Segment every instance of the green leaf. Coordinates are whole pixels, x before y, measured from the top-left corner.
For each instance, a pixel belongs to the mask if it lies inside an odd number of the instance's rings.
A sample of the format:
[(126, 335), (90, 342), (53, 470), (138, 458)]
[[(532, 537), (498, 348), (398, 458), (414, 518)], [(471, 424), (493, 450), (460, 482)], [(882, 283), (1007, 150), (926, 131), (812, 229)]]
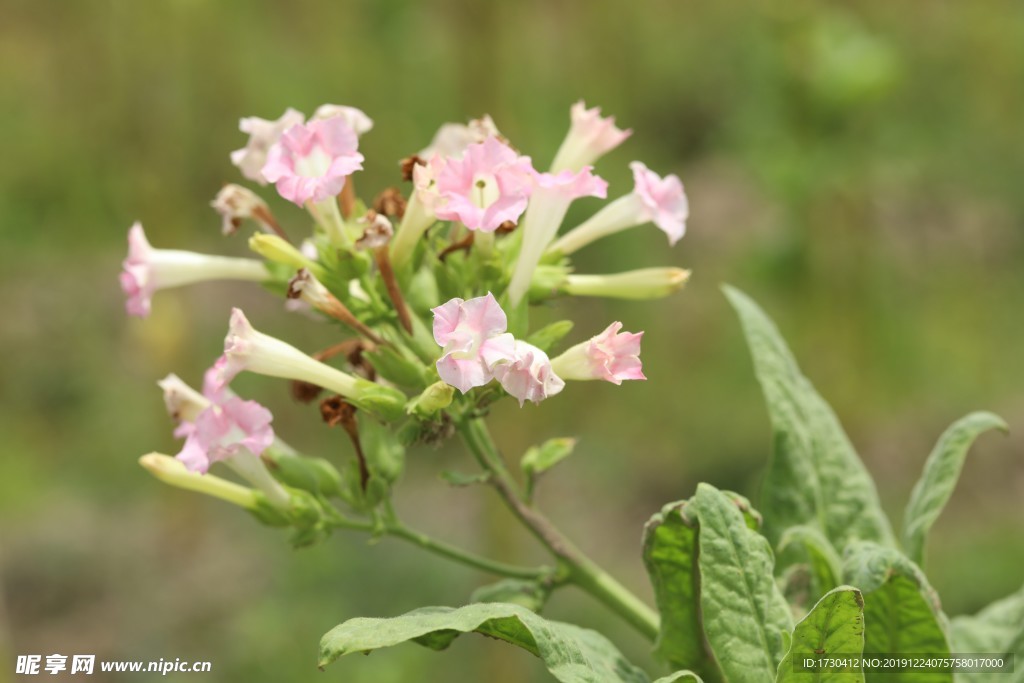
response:
[(648, 683), (649, 679), (643, 671), (629, 663), (611, 643), (598, 633), (569, 624), (546, 620), (522, 606), (498, 603), (480, 603), (457, 608), (428, 606), (391, 619), (357, 618), (344, 622), (327, 633), (320, 643), (320, 668), (324, 667), (344, 655), (359, 652), (364, 653), (410, 641), (438, 650), (444, 649), (461, 633), (475, 632), (511, 643), (539, 657), (556, 679), (564, 683)]
[(818, 528), (810, 525), (798, 525), (785, 530), (779, 542), (778, 549), (779, 557), (789, 552), (802, 552), (805, 557), (811, 576), (810, 597), (812, 601), (816, 601), (828, 592), (839, 585), (842, 569), (842, 561), (830, 542)]
[(697, 671), (707, 680), (719, 680), (721, 676), (704, 636), (700, 608), (700, 575), (697, 563), (698, 523), (690, 503), (682, 501), (667, 505), (645, 525), (643, 543), (643, 558), (654, 589), (656, 604), (661, 617), (659, 633), (655, 645), (656, 654), (674, 668), (688, 667)]
[(700, 484), (693, 502), (700, 525), (698, 565), (700, 573), (700, 601), (705, 634), (726, 680), (753, 683), (772, 681), (787, 646), (786, 640), (793, 626), (792, 615), (773, 578), (774, 559), (768, 540), (750, 528), (740, 508), (728, 495), (707, 484)]
[[(946, 633), (948, 626), (937, 596), (921, 570), (899, 551), (868, 542), (857, 542), (846, 548), (843, 574), (846, 582), (859, 588), (863, 593), (865, 605), (866, 640), (864, 651), (865, 656), (888, 655), (924, 655), (947, 656), (950, 650)], [(866, 672), (866, 680), (870, 682), (891, 681), (906, 683), (952, 681), (952, 674), (908, 671), (898, 673)]]
[(959, 653), (975, 653), (1012, 654), (1015, 659), (1015, 670), (1014, 674), (959, 672), (957, 678), (960, 683), (1024, 683), (1024, 587), (1017, 592), (988, 606), (976, 615), (955, 617), (951, 624), (951, 638), (954, 650)]
[(550, 353), (551, 349), (567, 335), (574, 328), (574, 323), (569, 320), (560, 320), (543, 327), (529, 335), (526, 341), (531, 344), (538, 347), (546, 353)]
[(521, 459), (521, 469), (529, 476), (536, 476), (546, 471), (571, 454), (578, 440), (571, 438), (563, 437), (548, 440), (539, 446), (529, 448)]
[(903, 543), (908, 556), (920, 565), (923, 561), (924, 549), (927, 533), (949, 499), (958, 479), (969, 449), (979, 435), (991, 429), (1007, 430), (1007, 424), (999, 417), (989, 412), (974, 412), (956, 422), (943, 433), (926, 461), (922, 475), (913, 490), (904, 516)]
[(490, 480), (491, 474), (488, 472), (466, 473), (453, 470), (442, 470), (439, 475), (442, 480), (452, 486), (461, 487), (485, 483)]
[(658, 679), (653, 683), (703, 683), (703, 682), (700, 676), (693, 672), (688, 670), (682, 670)]
[(774, 324), (750, 298), (736, 289), (726, 286), (724, 291), (740, 318), (769, 411), (773, 428), (773, 451), (764, 483), (762, 509), (767, 521), (766, 534), (776, 544), (785, 528), (801, 524), (818, 525), (835, 547), (843, 547), (852, 539), (872, 540), (894, 546), (892, 530), (880, 506), (875, 486), (832, 410), (803, 375)]
[(864, 677), (860, 670), (832, 672), (823, 671), (817, 674), (796, 669), (794, 665), (806, 657), (837, 655), (861, 655), (864, 649), (865, 635), (863, 608), (865, 604), (859, 590), (848, 586), (841, 586), (828, 592), (795, 627), (790, 647), (778, 670), (777, 683), (789, 683), (807, 681), (838, 683), (863, 683)]

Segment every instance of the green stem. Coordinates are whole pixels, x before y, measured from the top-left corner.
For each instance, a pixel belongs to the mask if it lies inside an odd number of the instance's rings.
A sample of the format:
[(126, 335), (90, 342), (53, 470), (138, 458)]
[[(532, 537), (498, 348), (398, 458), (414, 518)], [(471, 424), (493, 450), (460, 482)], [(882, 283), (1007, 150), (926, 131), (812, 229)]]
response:
[[(429, 552), (470, 567), (476, 568), (494, 575), (529, 580), (548, 580), (555, 572), (549, 567), (524, 567), (501, 562), (477, 555), (410, 528), (392, 518), (384, 523), (382, 529), (385, 535), (405, 540)], [(332, 520), (335, 527), (371, 533), (382, 528), (370, 521), (354, 520), (339, 515)]]
[(528, 580), (541, 580), (552, 574), (552, 570), (548, 568), (538, 568), (522, 567), (501, 562), (482, 557), (430, 537), (425, 534), (411, 530), (403, 526), (393, 526), (388, 528), (388, 535), (398, 537), (415, 544), (428, 551), (451, 560), (495, 575)]
[(509, 472), (483, 421), (478, 418), (458, 420), (457, 429), (469, 448), (483, 468), (492, 474), (490, 481), (511, 511), (560, 562), (568, 572), (567, 581), (575, 584), (608, 607), (653, 642), (659, 631), (659, 617), (652, 609), (590, 559), (556, 528), (548, 519), (533, 506), (525, 501), (518, 485)]

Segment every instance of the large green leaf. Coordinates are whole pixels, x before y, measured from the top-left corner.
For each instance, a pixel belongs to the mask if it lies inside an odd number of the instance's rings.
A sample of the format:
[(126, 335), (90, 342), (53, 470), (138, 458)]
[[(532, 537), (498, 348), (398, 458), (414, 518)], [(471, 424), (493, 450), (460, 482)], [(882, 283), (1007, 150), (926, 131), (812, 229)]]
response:
[(955, 617), (951, 623), (951, 639), (956, 652), (965, 653), (1013, 654), (1015, 658), (1015, 670), (1013, 674), (960, 672), (957, 678), (960, 683), (1024, 683), (1024, 587), (1017, 592), (987, 607), (976, 615)]
[(707, 681), (715, 681), (721, 677), (704, 636), (700, 606), (700, 575), (697, 563), (698, 521), (686, 511), (691, 505), (686, 500), (667, 505), (647, 523), (644, 530), (643, 553), (644, 561), (654, 589), (656, 603), (660, 614), (660, 630), (655, 646), (656, 653), (675, 668), (687, 667), (696, 671)]
[(774, 559), (768, 540), (749, 527), (740, 506), (728, 495), (707, 484), (699, 484), (693, 503), (700, 526), (698, 541), (698, 565), (700, 573), (700, 603), (706, 637), (726, 680), (745, 683), (773, 682), (777, 668), (787, 647), (788, 635), (792, 628), (792, 615), (773, 578)]
[(855, 452), (833, 411), (804, 376), (774, 324), (750, 298), (728, 285), (723, 289), (740, 318), (772, 421), (774, 446), (764, 485), (762, 508), (766, 521), (766, 534), (776, 544), (785, 528), (801, 524), (817, 525), (835, 546), (841, 548), (854, 538), (894, 545), (892, 530), (880, 506), (874, 484)]
[(442, 607), (425, 607), (394, 618), (357, 618), (344, 622), (330, 631), (322, 638), (320, 648), (320, 666), (324, 667), (344, 655), (358, 652), (367, 653), (373, 650), (412, 641), (436, 650), (443, 650), (461, 633), (475, 632), (511, 643), (539, 657), (556, 679), (564, 683), (649, 683), (649, 678), (642, 670), (630, 664), (610, 642), (598, 633), (569, 624), (547, 620), (519, 605), (496, 603), (479, 603), (458, 608)]
[(865, 640), (864, 615), (864, 602), (859, 590), (848, 586), (842, 586), (829, 591), (795, 627), (790, 648), (778, 669), (777, 683), (797, 683), (808, 681), (819, 683), (863, 683), (864, 677), (860, 670), (811, 672), (797, 668), (802, 659), (833, 655), (861, 656), (863, 652)]
[[(867, 542), (857, 542), (847, 548), (844, 566), (844, 580), (862, 591), (865, 604), (866, 641), (864, 651), (865, 656), (901, 655), (923, 655), (946, 656), (950, 653), (947, 634), (948, 624), (937, 595), (920, 569), (910, 560), (894, 549)], [(952, 674), (915, 671), (893, 673), (868, 671), (865, 678), (870, 683), (889, 681), (904, 683), (939, 683), (952, 681)]]
[(658, 679), (653, 683), (703, 683), (702, 678), (690, 670), (682, 670)]
[[(661, 617), (659, 634), (655, 646), (655, 652), (672, 667), (692, 669), (705, 681), (719, 681), (722, 677), (708, 643), (704, 637), (700, 598), (700, 572), (698, 566), (698, 544), (699, 526), (695, 505), (688, 501), (680, 501), (666, 505), (645, 524), (643, 543), (643, 557), (654, 590), (656, 603)], [(758, 530), (762, 521), (758, 512), (751, 507), (747, 498), (725, 490), (724, 493), (741, 512), (748, 528)]]
[(950, 497), (958, 479), (968, 451), (976, 438), (985, 431), (992, 429), (1007, 430), (1007, 424), (999, 417), (989, 412), (974, 412), (956, 422), (943, 433), (927, 460), (921, 477), (914, 488), (904, 516), (903, 537), (904, 547), (909, 557), (920, 565), (923, 561), (924, 547), (927, 533)]

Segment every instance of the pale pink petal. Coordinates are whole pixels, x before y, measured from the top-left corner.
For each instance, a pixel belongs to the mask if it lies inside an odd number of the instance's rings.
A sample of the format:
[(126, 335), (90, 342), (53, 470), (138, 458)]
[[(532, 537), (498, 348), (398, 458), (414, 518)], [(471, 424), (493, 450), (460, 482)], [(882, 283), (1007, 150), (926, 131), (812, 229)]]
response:
[(308, 202), (321, 202), (340, 193), (348, 176), (361, 169), (364, 158), (357, 150), (358, 136), (342, 115), (324, 119), (316, 119), (307, 124), (296, 124), (284, 131), (279, 141), (270, 148), (262, 172), (265, 179), (273, 183), (282, 197), (300, 206)]
[[(495, 137), (489, 137), (481, 143), (469, 145), (461, 158), (448, 158), (436, 172), (437, 200), (433, 208), (437, 217), (445, 220), (460, 221), (470, 230), (494, 231), (504, 222), (518, 220), (525, 208), (532, 189), (531, 181), (532, 165), (527, 157), (522, 157)], [(420, 173), (425, 176), (429, 171), (425, 170)]]
[(641, 202), (647, 214), (645, 218), (651, 221), (668, 236), (670, 245), (674, 245), (685, 234), (685, 226), (689, 213), (688, 201), (681, 180), (675, 175), (660, 177), (640, 162), (632, 162), (630, 166), (634, 175), (635, 188), (634, 192)]

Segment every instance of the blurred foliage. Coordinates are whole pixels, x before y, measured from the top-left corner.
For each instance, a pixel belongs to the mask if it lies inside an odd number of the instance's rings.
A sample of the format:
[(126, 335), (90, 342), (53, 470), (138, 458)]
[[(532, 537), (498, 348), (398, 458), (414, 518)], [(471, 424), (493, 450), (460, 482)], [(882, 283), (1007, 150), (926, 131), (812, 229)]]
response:
[[(658, 262), (694, 268), (690, 288), (666, 303), (573, 302), (576, 339), (620, 318), (630, 330), (644, 329), (646, 383), (568, 391), (539, 409), (502, 406), (496, 421), (499, 441), (510, 455), (553, 436), (580, 436), (577, 455), (542, 481), (538, 498), (593, 555), (634, 586), (645, 586), (638, 546), (641, 523), (665, 502), (691, 495), (698, 480), (752, 494), (767, 453), (769, 425), (736, 322), (716, 286), (729, 280), (755, 295), (779, 323), (807, 373), (838, 411), (896, 519), (935, 437), (954, 419), (977, 407), (993, 410), (1009, 421), (1012, 437), (980, 442), (929, 549), (932, 582), (956, 615), (1019, 588), (1024, 550), (1024, 367), (1020, 363), (1024, 326), (1024, 134), (1024, 8), (1016, 2), (900, 4), (877, 1), (768, 3), (471, 1), (293, 2), (200, 0), (59, 2), (3, 0), (0, 9), (0, 124), (6, 147), (0, 171), (0, 288), (6, 312), (0, 330), (0, 679), (12, 653), (95, 653), (101, 657), (212, 659), (212, 680), (292, 681), (314, 676), (318, 635), (351, 615), (394, 615), (425, 603), (458, 604), (487, 579), (388, 542), (372, 547), (353, 537), (299, 553), (233, 509), (159, 486), (134, 464), (144, 451), (176, 449), (153, 381), (172, 370), (193, 383), (218, 352), (230, 305), (238, 303), (264, 328), (313, 351), (331, 342), (328, 330), (283, 312), (279, 302), (240, 284), (158, 293), (150, 321), (127, 320), (115, 281), (128, 224), (140, 217), (155, 245), (243, 255), (244, 238), (222, 239), (208, 202), (223, 182), (238, 180), (227, 154), (245, 141), (235, 126), (242, 115), (277, 116), (289, 104), (309, 113), (323, 101), (359, 105), (377, 122), (361, 146), (369, 161), (357, 180), (365, 198), (399, 181), (396, 161), (424, 146), (440, 123), (490, 113), (519, 148), (545, 166), (568, 126), (568, 106), (581, 96), (634, 129), (634, 137), (598, 165), (615, 195), (629, 190), (627, 162), (637, 157), (659, 172), (680, 173), (694, 206), (689, 235), (671, 253), (653, 228), (613, 237), (581, 254), (581, 269), (599, 273)], [(399, 505), (428, 528), (504, 558), (536, 552), (481, 490), (447, 491), (437, 472), (471, 466), (456, 448), (415, 454)], [(454, 645), (464, 657), (439, 657), (412, 647), (381, 657), (351, 660), (323, 676), (381, 683), (427, 674), (440, 680), (543, 680), (542, 667), (493, 643), (467, 638)], [(274, 408), (278, 430), (304, 451), (346, 458), (345, 444), (273, 381), (245, 377), (238, 387)], [(604, 628), (634, 661), (647, 662), (645, 645), (584, 599), (558, 595), (549, 613)], [(264, 194), (296, 234), (305, 228), (302, 215), (269, 192)], [(569, 221), (594, 209), (580, 201)]]

